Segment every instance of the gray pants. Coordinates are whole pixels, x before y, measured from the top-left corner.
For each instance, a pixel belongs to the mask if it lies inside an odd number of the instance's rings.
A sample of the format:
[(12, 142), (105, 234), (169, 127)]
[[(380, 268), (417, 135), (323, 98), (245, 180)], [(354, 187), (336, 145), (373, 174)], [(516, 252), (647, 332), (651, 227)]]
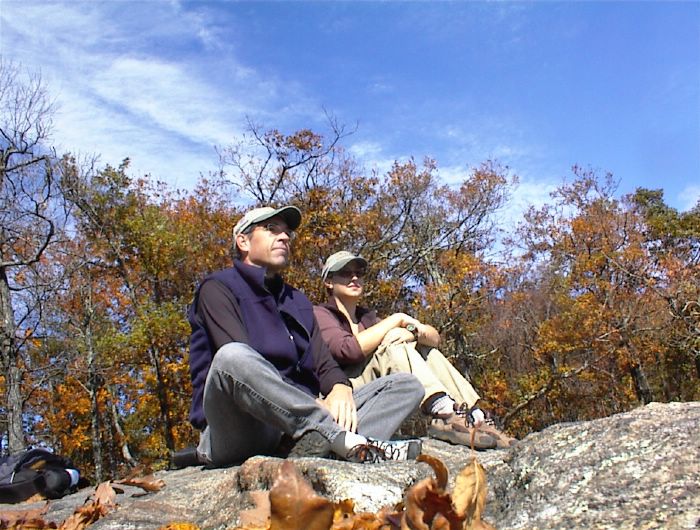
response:
[[(316, 430), (331, 442), (343, 431), (326, 408), (318, 404), (313, 396), (284, 381), (275, 367), (249, 346), (241, 343), (230, 343), (221, 347), (215, 355), (206, 379), (203, 406), (208, 425), (201, 434), (198, 451), (215, 465), (226, 465), (243, 461), (253, 455), (271, 453), (278, 446), (283, 432), (296, 440), (308, 431)], [(424, 395), (424, 388), (412, 374), (396, 373), (370, 382), (353, 393), (358, 411), (358, 434), (381, 439), (389, 439), (407, 416), (418, 407)]]

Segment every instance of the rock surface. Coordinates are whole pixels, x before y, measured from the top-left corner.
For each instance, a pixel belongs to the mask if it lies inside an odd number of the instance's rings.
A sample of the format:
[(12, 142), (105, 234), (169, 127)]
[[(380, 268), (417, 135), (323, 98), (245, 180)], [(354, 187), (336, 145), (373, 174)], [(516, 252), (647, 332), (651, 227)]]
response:
[[(530, 435), (513, 448), (478, 453), (478, 458), (486, 470), (489, 490), (484, 519), (500, 530), (517, 529), (700, 529), (700, 402), (663, 404), (653, 403), (629, 412), (589, 422), (560, 424)], [(94, 530), (115, 529), (155, 529), (174, 521), (187, 521), (208, 529), (235, 528), (241, 510), (250, 506), (250, 490), (270, 488), (282, 460), (255, 456), (240, 467), (212, 470), (197, 468), (161, 472), (157, 476), (167, 484), (160, 492), (139, 496), (141, 489), (126, 486), (118, 498), (119, 507), (89, 527)], [(354, 499), (356, 511), (376, 511), (383, 505), (393, 505), (402, 499), (404, 490), (418, 480), (434, 474), (427, 464), (414, 462), (361, 465), (318, 459), (298, 459), (295, 463), (317, 492), (333, 500)], [(425, 438), (423, 451), (442, 460), (449, 469), (451, 482), (467, 462), (471, 453), (468, 449)], [(44, 519), (60, 523), (85, 501), (93, 490), (84, 490), (50, 503)], [(0, 512), (23, 510), (42, 505), (36, 504), (0, 505)]]

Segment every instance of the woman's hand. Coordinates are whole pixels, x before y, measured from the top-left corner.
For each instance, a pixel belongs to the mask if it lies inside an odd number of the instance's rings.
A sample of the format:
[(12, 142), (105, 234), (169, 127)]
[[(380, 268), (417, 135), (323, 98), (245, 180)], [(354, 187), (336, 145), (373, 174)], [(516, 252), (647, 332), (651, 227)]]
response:
[(416, 319), (404, 313), (394, 313), (391, 317), (395, 319), (396, 327), (405, 328), (409, 326), (414, 326), (416, 329), (421, 323)]
[(414, 334), (403, 327), (397, 327), (390, 330), (384, 337), (381, 343), (380, 342), (380, 347), (385, 347), (392, 344), (396, 344), (410, 342), (416, 340)]
[[(401, 341), (408, 342), (414, 340), (419, 344), (431, 347), (438, 347), (440, 340), (440, 336), (436, 329), (430, 325), (421, 323), (420, 321), (404, 313), (394, 313), (391, 317), (394, 321), (395, 325), (395, 329), (400, 329), (409, 332), (413, 338)], [(395, 339), (397, 335), (392, 335), (390, 338)], [(386, 333), (385, 339), (390, 334)], [(408, 337), (405, 334), (401, 337)], [(381, 344), (386, 345), (384, 341)]]

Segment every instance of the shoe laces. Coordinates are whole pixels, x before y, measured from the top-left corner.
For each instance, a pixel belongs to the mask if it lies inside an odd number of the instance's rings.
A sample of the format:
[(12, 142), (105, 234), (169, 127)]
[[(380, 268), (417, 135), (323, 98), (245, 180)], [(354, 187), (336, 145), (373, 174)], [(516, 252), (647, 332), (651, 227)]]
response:
[(366, 443), (359, 444), (350, 449), (346, 456), (347, 461), (361, 463), (374, 463), (395, 460), (406, 460), (409, 446), (409, 442), (397, 442), (368, 439)]
[(468, 427), (474, 427), (476, 423), (473, 413), (476, 410), (481, 410), (484, 416), (483, 424), (493, 427), (496, 427), (495, 422), (493, 416), (488, 412), (483, 410), (476, 406), (470, 408), (466, 403), (462, 403), (455, 406), (455, 414), (461, 417), (465, 418)]
[(350, 449), (346, 455), (346, 460), (357, 463), (374, 463), (386, 461), (388, 458), (384, 449), (374, 444), (367, 442), (368, 443), (359, 444)]

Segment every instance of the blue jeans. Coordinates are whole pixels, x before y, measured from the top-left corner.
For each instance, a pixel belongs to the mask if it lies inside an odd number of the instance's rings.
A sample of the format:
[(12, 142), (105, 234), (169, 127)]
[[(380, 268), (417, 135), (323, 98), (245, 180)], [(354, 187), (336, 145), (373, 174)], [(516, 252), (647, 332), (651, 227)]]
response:
[[(296, 440), (308, 431), (316, 430), (331, 442), (343, 431), (326, 408), (318, 404), (313, 396), (283, 380), (276, 368), (251, 347), (242, 343), (230, 343), (221, 347), (215, 355), (206, 379), (203, 402), (205, 416), (208, 424), (200, 437), (198, 452), (215, 465), (226, 465), (241, 462), (253, 455), (271, 453), (277, 448), (283, 432)], [(424, 388), (412, 374), (396, 373), (373, 381), (353, 392), (358, 414), (358, 433), (372, 438), (389, 439), (407, 416), (417, 408), (424, 396)]]

